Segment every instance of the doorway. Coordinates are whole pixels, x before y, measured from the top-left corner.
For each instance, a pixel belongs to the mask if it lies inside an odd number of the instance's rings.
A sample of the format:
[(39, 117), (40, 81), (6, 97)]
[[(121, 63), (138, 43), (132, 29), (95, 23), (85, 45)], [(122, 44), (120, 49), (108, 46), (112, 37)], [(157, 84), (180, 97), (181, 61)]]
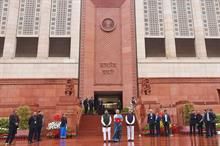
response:
[(103, 104), (104, 108), (108, 110), (111, 114), (115, 113), (116, 108), (117, 109), (121, 110), (123, 107), (122, 93), (121, 91), (107, 92), (109, 91), (99, 92), (98, 91), (94, 93), (96, 102), (98, 100), (102, 100), (103, 102)]

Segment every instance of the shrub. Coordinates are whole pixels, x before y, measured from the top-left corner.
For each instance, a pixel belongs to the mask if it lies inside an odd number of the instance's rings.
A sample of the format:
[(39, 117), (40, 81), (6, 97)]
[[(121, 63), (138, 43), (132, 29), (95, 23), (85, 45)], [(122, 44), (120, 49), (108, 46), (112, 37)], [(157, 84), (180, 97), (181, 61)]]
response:
[(130, 108), (126, 107), (122, 109), (121, 113), (128, 113), (129, 109)]
[(29, 118), (31, 115), (31, 111), (29, 106), (20, 106), (19, 108), (18, 106), (17, 113), (18, 115), (20, 120), (19, 127), (21, 129), (28, 129), (28, 122)]
[(183, 114), (184, 124), (187, 125), (189, 124), (190, 112), (191, 114), (192, 110), (194, 110), (193, 104), (191, 103), (186, 103), (183, 107)]
[(9, 124), (9, 119), (7, 118), (0, 118), (0, 128), (8, 128)]
[(220, 123), (220, 114), (216, 114), (216, 123)]
[(0, 134), (7, 134), (8, 133), (9, 119), (7, 118), (0, 118)]

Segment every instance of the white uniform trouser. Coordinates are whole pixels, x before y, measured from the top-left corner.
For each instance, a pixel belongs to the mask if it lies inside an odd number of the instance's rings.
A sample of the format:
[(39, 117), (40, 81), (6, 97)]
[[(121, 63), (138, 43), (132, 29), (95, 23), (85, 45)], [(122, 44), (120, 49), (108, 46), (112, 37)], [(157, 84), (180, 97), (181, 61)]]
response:
[(108, 139), (110, 142), (111, 138), (111, 127), (104, 127), (102, 128), (103, 136), (104, 141), (106, 141), (106, 134), (108, 134)]
[(134, 126), (127, 126), (127, 139), (130, 140), (134, 140)]

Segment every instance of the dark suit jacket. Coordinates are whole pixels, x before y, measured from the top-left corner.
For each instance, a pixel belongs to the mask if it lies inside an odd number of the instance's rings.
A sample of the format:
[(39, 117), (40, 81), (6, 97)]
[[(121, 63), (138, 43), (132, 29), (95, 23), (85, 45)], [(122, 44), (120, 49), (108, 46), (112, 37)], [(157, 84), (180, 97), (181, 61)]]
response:
[(28, 122), (29, 126), (30, 129), (38, 127), (37, 126), (37, 116), (32, 116), (30, 117)]
[(171, 123), (171, 120), (169, 115), (167, 113), (167, 122), (165, 120), (165, 115), (162, 116), (162, 122), (164, 123)]
[(153, 114), (148, 114), (147, 123), (150, 124), (154, 124), (155, 122), (155, 114), (151, 113)]
[(18, 128), (19, 120), (18, 116), (14, 114), (13, 114), (9, 116), (9, 128)]
[(210, 122), (214, 122), (214, 118), (215, 120), (214, 115), (212, 112), (209, 112), (209, 119), (211, 121), (208, 121), (208, 114), (206, 112), (204, 115), (203, 119), (205, 123)]
[(37, 125), (38, 127), (42, 127), (43, 123), (43, 115), (39, 114), (38, 116), (37, 114)]
[(189, 123), (192, 124), (196, 124), (197, 122), (196, 114), (192, 113), (190, 115)]
[(156, 124), (160, 124), (161, 118), (160, 116), (157, 116), (157, 119), (155, 115), (155, 122)]
[(197, 114), (196, 117), (197, 122), (198, 124), (202, 124), (203, 122), (203, 116), (201, 114)]

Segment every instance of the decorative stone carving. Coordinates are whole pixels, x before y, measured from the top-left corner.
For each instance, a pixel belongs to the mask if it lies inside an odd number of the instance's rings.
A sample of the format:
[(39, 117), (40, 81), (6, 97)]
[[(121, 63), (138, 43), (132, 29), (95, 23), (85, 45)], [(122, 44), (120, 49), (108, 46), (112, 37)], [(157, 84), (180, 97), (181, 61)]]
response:
[(116, 26), (115, 21), (114, 23), (113, 19), (109, 18), (105, 18), (102, 22), (101, 24), (101, 28), (103, 31), (110, 32), (114, 30)]
[(70, 79), (68, 79), (66, 83), (65, 94), (67, 96), (73, 96), (74, 94), (74, 81)]
[(151, 93), (151, 88), (149, 79), (144, 79), (142, 80), (142, 84), (141, 91), (142, 95), (150, 95)]

